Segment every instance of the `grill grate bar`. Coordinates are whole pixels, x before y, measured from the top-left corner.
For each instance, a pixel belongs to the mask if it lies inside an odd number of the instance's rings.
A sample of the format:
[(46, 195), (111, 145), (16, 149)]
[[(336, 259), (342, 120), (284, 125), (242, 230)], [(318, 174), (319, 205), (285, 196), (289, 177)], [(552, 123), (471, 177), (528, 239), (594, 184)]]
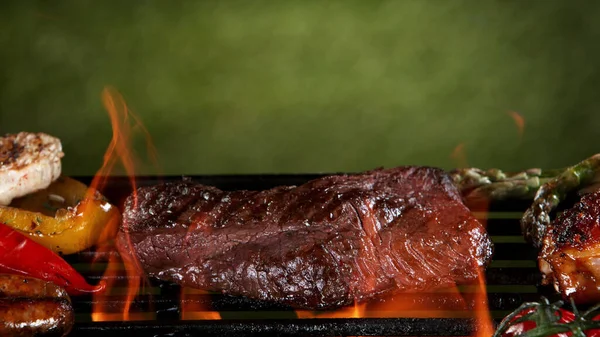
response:
[(87, 323), (77, 325), (70, 336), (95, 337), (106, 337), (108, 333), (116, 333), (130, 337), (145, 336), (165, 337), (186, 336), (305, 336), (438, 336), (467, 336), (473, 333), (476, 327), (476, 321), (468, 319), (430, 318), (426, 319), (414, 318), (367, 318), (353, 319), (309, 319), (253, 320), (249, 321), (244, 320), (200, 321), (189, 322), (171, 321), (163, 321), (158, 324), (151, 322), (117, 322)]
[[(275, 313), (288, 311), (293, 312), (290, 308), (275, 305), (271, 303), (255, 301), (247, 298), (218, 295), (204, 295), (191, 298), (187, 297), (183, 302), (186, 306), (190, 305), (212, 311), (233, 312), (253, 311), (260, 310), (265, 316), (269, 316), (271, 312)], [(457, 313), (465, 311), (464, 304), (457, 300), (457, 296), (445, 296), (433, 293), (429, 294), (412, 295), (403, 296), (403, 304), (413, 303), (414, 307), (436, 309), (446, 312), (453, 311)], [(488, 293), (488, 301), (489, 309), (493, 311), (512, 310), (523, 302), (539, 300), (539, 294), (531, 292), (521, 293)], [(142, 312), (148, 309), (152, 303), (156, 310), (179, 310), (182, 302), (176, 295), (166, 299), (165, 296), (139, 296), (131, 303), (131, 311), (136, 312)], [(119, 313), (125, 302), (121, 296), (116, 298), (102, 301), (105, 313)], [(75, 310), (79, 313), (90, 313), (92, 306), (98, 302), (90, 298), (80, 299), (73, 303)], [(377, 312), (393, 312), (399, 315), (403, 312), (410, 312), (412, 309), (394, 310), (381, 309)], [(472, 299), (465, 299), (466, 307), (473, 308), (476, 301)], [(405, 298), (410, 296), (415, 298)]]

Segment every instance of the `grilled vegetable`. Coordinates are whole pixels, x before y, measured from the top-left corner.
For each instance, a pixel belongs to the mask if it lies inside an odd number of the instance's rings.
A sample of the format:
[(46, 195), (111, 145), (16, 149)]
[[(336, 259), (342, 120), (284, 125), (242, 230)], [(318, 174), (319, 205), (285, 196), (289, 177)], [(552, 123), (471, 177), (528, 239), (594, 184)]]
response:
[(600, 154), (597, 154), (565, 170), (559, 175), (549, 181), (540, 187), (535, 197), (533, 204), (525, 213), (521, 221), (521, 228), (526, 239), (538, 248), (542, 246), (544, 237), (547, 232), (551, 222), (550, 213), (564, 200), (568, 193), (580, 189), (587, 184), (593, 182), (600, 167)]
[(573, 312), (562, 308), (563, 302), (559, 301), (551, 304), (546, 298), (542, 298), (541, 302), (527, 302), (503, 319), (493, 337), (545, 337), (550, 336), (565, 337), (569, 336), (578, 337), (583, 337), (600, 336), (600, 316), (594, 314), (600, 305), (592, 308), (580, 315), (573, 302), (572, 304)]
[(61, 158), (64, 156), (61, 143), (59, 139), (43, 133), (21, 132), (17, 134), (10, 134), (0, 137), (0, 205), (8, 205), (13, 198), (17, 198), (47, 187), (53, 181), (58, 178), (61, 172)]
[(50, 282), (28, 277), (5, 274), (0, 274), (0, 336), (12, 337), (23, 336), (66, 336), (72, 328), (74, 323), (74, 312), (69, 298), (65, 290)]
[(37, 243), (13, 229), (3, 224), (0, 224), (0, 273), (6, 273), (22, 275), (40, 279), (51, 282), (66, 289), (69, 294), (74, 295), (101, 291), (105, 288), (105, 284), (101, 283), (95, 286), (88, 284), (85, 279), (62, 258), (58, 255), (45, 247)]
[(551, 221), (549, 214), (564, 200), (568, 193), (589, 188), (588, 184), (595, 183), (600, 171), (600, 154), (597, 154), (573, 166), (563, 169), (546, 170), (532, 169), (517, 173), (506, 173), (498, 169), (482, 170), (475, 168), (458, 169), (450, 172), (454, 182), (466, 199), (472, 199), (483, 198), (489, 200), (503, 200), (511, 198), (530, 199), (534, 200), (532, 205), (525, 213), (521, 221), (521, 228), (525, 238), (537, 248), (541, 247), (543, 238), (546, 233)]
[(8, 225), (26, 235), (33, 240), (58, 253), (67, 254), (72, 254), (88, 248), (106, 239), (115, 235), (120, 216), (118, 210), (114, 207), (98, 192), (90, 189), (84, 184), (76, 180), (65, 177), (61, 177), (45, 189), (16, 200), (9, 206), (0, 206), (0, 222)]
[(516, 173), (508, 173), (498, 169), (483, 170), (476, 168), (466, 168), (462, 169), (457, 169), (450, 172), (454, 182), (466, 199), (474, 199), (481, 198), (489, 200), (524, 199), (533, 199), (539, 188), (545, 183), (563, 172), (563, 170), (544, 170), (537, 168), (530, 169)]

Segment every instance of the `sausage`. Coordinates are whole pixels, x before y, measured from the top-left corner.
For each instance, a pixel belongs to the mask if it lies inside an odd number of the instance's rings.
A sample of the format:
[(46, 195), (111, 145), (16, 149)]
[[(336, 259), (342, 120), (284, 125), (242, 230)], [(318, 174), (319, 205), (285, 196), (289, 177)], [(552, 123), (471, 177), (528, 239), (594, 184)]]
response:
[(14, 275), (0, 274), (0, 336), (66, 336), (72, 329), (74, 322), (74, 314), (70, 299), (65, 290), (52, 283), (33, 278)]

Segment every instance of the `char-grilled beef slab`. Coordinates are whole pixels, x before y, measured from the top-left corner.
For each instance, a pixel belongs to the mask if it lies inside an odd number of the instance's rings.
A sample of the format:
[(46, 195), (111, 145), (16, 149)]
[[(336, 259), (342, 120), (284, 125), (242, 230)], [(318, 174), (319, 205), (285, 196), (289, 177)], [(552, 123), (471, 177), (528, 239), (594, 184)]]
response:
[(336, 175), (317, 179), (300, 186), (283, 186), (264, 191), (224, 191), (187, 180), (137, 189), (137, 206), (133, 194), (126, 201), (122, 225), (118, 237), (118, 246), (122, 254), (132, 252), (146, 273), (157, 278), (185, 286), (281, 303), (304, 309), (319, 309), (334, 308), (402, 292), (418, 292), (467, 282), (477, 278), (477, 268), (488, 263), (492, 253), (492, 243), (486, 231), (463, 203), (460, 195), (447, 174), (441, 169), (425, 167), (401, 167), (392, 169), (380, 169), (354, 175)]

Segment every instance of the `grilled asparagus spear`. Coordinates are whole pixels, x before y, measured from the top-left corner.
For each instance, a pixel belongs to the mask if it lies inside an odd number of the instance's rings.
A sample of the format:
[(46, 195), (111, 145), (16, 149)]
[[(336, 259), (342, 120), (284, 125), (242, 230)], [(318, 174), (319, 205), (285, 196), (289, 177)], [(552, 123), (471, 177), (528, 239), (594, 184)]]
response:
[(472, 199), (483, 198), (496, 201), (510, 199), (533, 199), (538, 189), (545, 183), (560, 174), (563, 170), (550, 170), (546, 171), (536, 168), (517, 173), (506, 173), (501, 170), (497, 169), (482, 170), (477, 168), (465, 168), (451, 171), (450, 174), (456, 185), (465, 199)]
[(595, 182), (600, 175), (600, 153), (593, 156), (575, 165), (568, 168), (554, 178), (550, 180), (540, 187), (535, 196), (533, 203), (525, 213), (521, 220), (521, 229), (526, 239), (538, 248), (542, 246), (542, 242), (550, 224), (551, 220), (549, 215), (569, 193), (576, 190), (580, 190)]
[(564, 169), (552, 170), (530, 169), (519, 173), (509, 174), (497, 169), (491, 169), (486, 171), (474, 168), (458, 169), (450, 172), (455, 183), (466, 199), (477, 198), (486, 198), (490, 200), (503, 200), (511, 198), (533, 199), (533, 203), (525, 213), (521, 220), (521, 227), (524, 237), (537, 248), (541, 247), (543, 238), (551, 221), (549, 214), (564, 200), (568, 193), (578, 190), (583, 191), (598, 182), (600, 175), (600, 154), (596, 154), (571, 167)]

